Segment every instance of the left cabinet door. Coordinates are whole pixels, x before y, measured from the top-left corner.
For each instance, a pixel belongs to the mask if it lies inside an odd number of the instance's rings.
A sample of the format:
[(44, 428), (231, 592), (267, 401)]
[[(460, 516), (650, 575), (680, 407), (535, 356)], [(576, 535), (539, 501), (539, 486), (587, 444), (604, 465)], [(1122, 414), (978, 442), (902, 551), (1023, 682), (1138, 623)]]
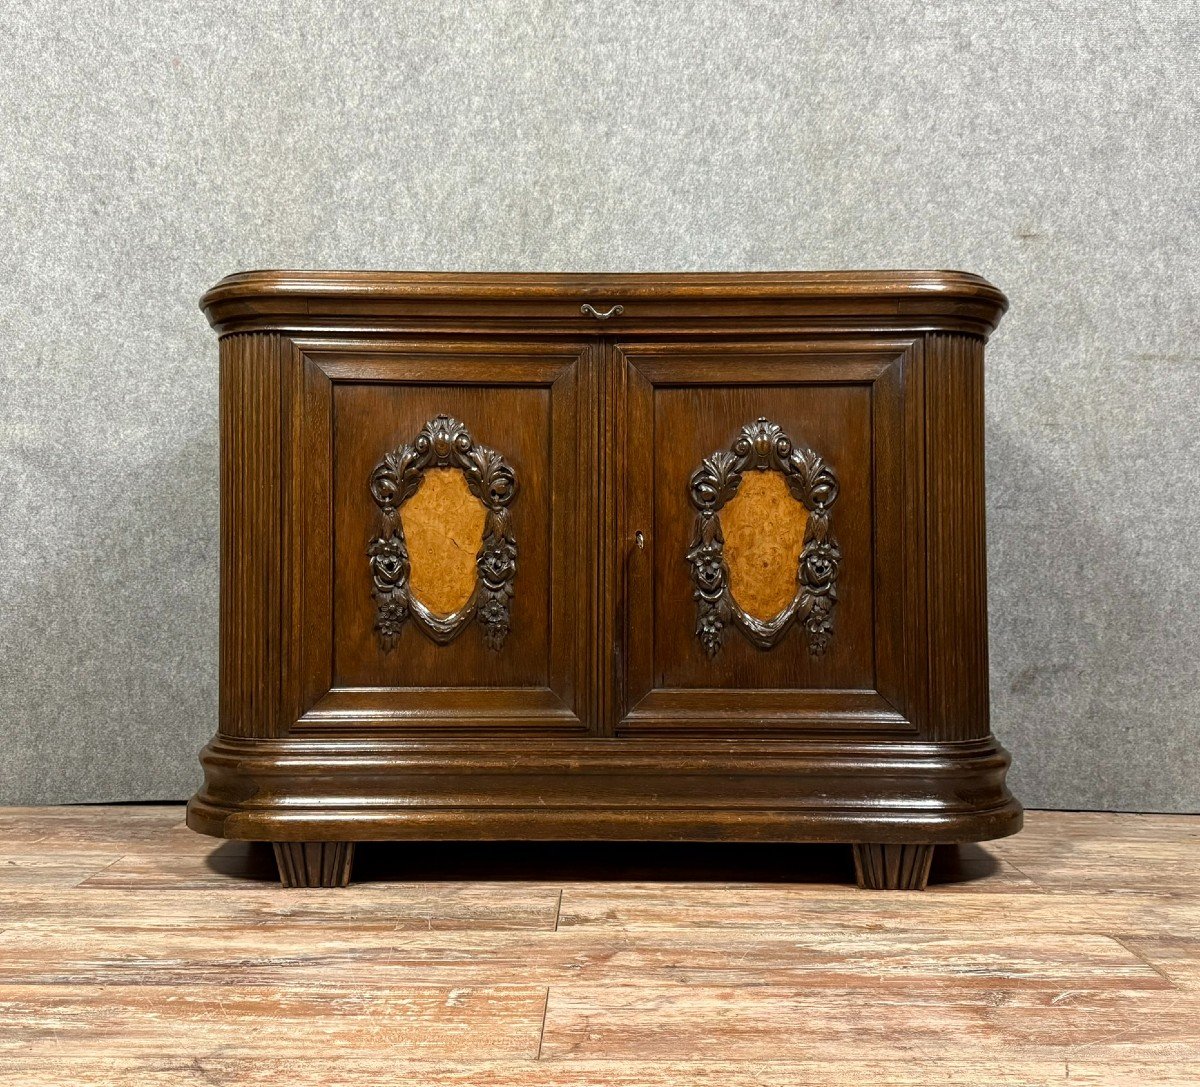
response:
[(293, 730), (389, 730), (433, 739), (467, 734), (586, 733), (594, 726), (593, 545), (586, 528), (595, 505), (594, 350), (588, 343), (297, 340), (284, 352), (283, 503), (283, 694)]

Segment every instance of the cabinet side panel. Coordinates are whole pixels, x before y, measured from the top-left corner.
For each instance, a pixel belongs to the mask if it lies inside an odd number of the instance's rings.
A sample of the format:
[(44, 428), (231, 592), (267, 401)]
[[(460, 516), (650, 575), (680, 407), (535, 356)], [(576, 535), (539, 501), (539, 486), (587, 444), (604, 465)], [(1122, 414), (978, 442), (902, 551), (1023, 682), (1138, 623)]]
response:
[(927, 337), (925, 368), (927, 507), (927, 561), (929, 645), (929, 731), (931, 740), (959, 740), (986, 736), (989, 730), (985, 514), (984, 486), (983, 340), (972, 336), (934, 334)]
[(282, 565), (282, 454), (281, 431), (282, 336), (249, 332), (222, 338), (220, 349), (221, 580), (220, 593), (220, 732), (233, 736), (274, 736), (286, 730), (280, 714)]

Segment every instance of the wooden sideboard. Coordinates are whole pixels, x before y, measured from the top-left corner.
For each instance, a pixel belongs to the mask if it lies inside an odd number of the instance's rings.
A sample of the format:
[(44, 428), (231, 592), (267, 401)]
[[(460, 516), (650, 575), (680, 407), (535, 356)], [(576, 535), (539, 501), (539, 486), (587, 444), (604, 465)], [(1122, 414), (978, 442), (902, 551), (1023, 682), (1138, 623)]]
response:
[(958, 272), (583, 275), (311, 272), (233, 274), (206, 293), (201, 306), (220, 335), (221, 613), (219, 732), (202, 754), (205, 783), (188, 808), (188, 825), (210, 835), (274, 842), (282, 880), (289, 885), (344, 885), (357, 840), (435, 839), (832, 841), (852, 844), (862, 886), (922, 888), (935, 844), (998, 838), (1019, 829), (1022, 810), (1004, 786), (1008, 756), (989, 732), (984, 491), (983, 349), (1007, 302), (985, 279)]

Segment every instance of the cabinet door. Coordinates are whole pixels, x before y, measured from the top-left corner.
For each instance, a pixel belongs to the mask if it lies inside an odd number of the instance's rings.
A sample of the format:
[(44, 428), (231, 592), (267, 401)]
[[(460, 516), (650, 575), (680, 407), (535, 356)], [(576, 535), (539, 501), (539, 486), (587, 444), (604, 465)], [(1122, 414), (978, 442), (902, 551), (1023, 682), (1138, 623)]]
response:
[(920, 489), (920, 343), (906, 339), (769, 343), (628, 343), (615, 346), (615, 447), (622, 464), (612, 512), (617, 535), (611, 574), (617, 589), (615, 707), (608, 724), (618, 733), (724, 733), (766, 736), (855, 732), (913, 732), (924, 696), (921, 530), (915, 497)]
[(386, 729), (449, 737), (457, 733), (583, 732), (592, 726), (594, 639), (587, 637), (593, 615), (594, 547), (581, 528), (593, 500), (595, 412), (591, 347), (562, 344), (314, 341), (297, 343), (291, 532), (295, 570), (290, 679), (297, 729)]

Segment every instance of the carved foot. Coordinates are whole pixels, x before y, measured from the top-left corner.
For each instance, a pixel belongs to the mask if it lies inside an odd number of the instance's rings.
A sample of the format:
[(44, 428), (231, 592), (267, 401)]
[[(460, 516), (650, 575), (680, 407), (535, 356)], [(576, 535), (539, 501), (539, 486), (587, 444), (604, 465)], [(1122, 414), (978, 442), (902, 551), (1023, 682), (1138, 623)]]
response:
[(354, 849), (354, 842), (274, 842), (273, 847), (281, 882), (284, 887), (345, 887), (349, 881)]
[(926, 887), (935, 846), (930, 845), (892, 844), (854, 844), (853, 851), (858, 886), (867, 889), (892, 890), (922, 890)]

